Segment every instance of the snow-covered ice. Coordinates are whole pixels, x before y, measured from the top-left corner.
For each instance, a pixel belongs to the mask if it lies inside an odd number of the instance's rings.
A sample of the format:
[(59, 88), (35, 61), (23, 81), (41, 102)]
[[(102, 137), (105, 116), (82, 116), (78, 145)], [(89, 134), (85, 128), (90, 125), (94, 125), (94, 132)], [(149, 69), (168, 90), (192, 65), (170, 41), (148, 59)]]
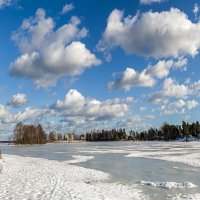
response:
[(200, 200), (200, 193), (196, 193), (198, 194), (179, 194), (173, 197), (171, 196), (170, 196), (165, 200)]
[[(157, 151), (147, 151), (138, 150), (134, 150), (130, 153), (127, 152), (128, 154), (124, 156), (128, 158), (133, 157), (141, 157), (153, 159), (157, 159), (166, 161), (182, 163), (188, 165), (195, 167), (200, 167), (200, 143), (198, 142), (194, 142), (182, 143), (182, 144), (178, 142), (174, 142), (169, 143), (164, 143), (164, 145), (162, 145), (166, 148), (167, 147), (170, 149), (160, 149), (160, 147), (159, 145)], [(180, 145), (178, 148), (176, 147), (179, 145)], [(184, 147), (179, 147), (182, 145)], [(155, 148), (156, 144), (154, 147), (154, 149), (155, 150)]]
[(190, 182), (177, 183), (175, 182), (154, 182), (142, 181), (140, 182), (142, 185), (146, 185), (155, 187), (159, 187), (169, 189), (184, 189), (191, 188), (195, 188), (198, 187), (194, 184)]
[[(109, 181), (110, 174), (99, 171), (71, 165), (67, 162), (53, 161), (40, 158), (23, 157), (12, 155), (7, 155), (3, 154), (3, 169), (0, 175), (0, 199), (6, 200), (7, 199), (19, 200), (26, 199), (34, 199), (45, 200), (49, 199), (64, 200), (71, 200), (75, 199), (82, 200), (95, 200), (99, 199), (106, 200), (130, 200), (138, 200), (147, 199), (142, 193), (140, 189), (136, 188), (136, 186), (129, 187), (120, 183), (113, 183)], [(74, 156), (75, 160), (80, 161), (87, 160), (86, 157)], [(93, 157), (89, 157), (90, 160)]]
[[(145, 200), (149, 199), (154, 200), (200, 200), (199, 188), (200, 188), (199, 174), (200, 170), (200, 142), (122, 142), (117, 143), (88, 143), (88, 145), (81, 144), (77, 144), (73, 147), (65, 144), (53, 144), (40, 147), (41, 151), (35, 147), (22, 147), (18, 148), (12, 147), (11, 153), (13, 154), (13, 150), (17, 149), (19, 155), (28, 155), (25, 157), (15, 155), (3, 154), (3, 159), (0, 163), (3, 167), (0, 177), (0, 199), (12, 199), (16, 200), (27, 199), (45, 199), (59, 200), (64, 199), (71, 200), (76, 199), (93, 200), (97, 199), (112, 200)], [(115, 176), (121, 173), (122, 177), (128, 175), (122, 180)], [(44, 158), (56, 159), (61, 158), (57, 160), (48, 160)], [(35, 156), (43, 158), (34, 158), (28, 156)], [(112, 169), (113, 162), (116, 165)], [(145, 162), (148, 166), (142, 166)], [(138, 180), (146, 180), (139, 183)], [(50, 157), (47, 156), (50, 150)], [(169, 161), (163, 162), (158, 160)], [(126, 169), (127, 173), (123, 172)]]

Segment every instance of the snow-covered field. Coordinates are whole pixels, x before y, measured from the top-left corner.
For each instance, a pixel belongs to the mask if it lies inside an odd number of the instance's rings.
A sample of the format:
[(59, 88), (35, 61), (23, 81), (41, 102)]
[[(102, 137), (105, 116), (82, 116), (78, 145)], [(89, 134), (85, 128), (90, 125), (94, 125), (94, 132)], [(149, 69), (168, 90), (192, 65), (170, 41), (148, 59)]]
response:
[[(117, 183), (109, 183), (109, 174), (95, 170), (70, 165), (70, 163), (74, 163), (86, 161), (87, 157), (74, 156), (75, 160), (64, 162), (54, 161), (38, 158), (24, 157), (9, 155), (3, 155), (3, 169), (0, 178), (0, 199), (4, 200), (9, 199), (21, 200), (30, 199), (47, 200), (45, 199), (59, 200), (64, 199), (69, 200), (73, 199), (90, 200), (102, 199), (106, 200), (125, 199), (127, 200), (132, 199), (139, 200), (145, 199), (140, 190), (134, 187), (134, 185), (131, 187)], [(92, 156), (87, 158), (92, 160)]]
[[(2, 170), (0, 174), (0, 200), (8, 199), (19, 200), (37, 199), (42, 200), (50, 199), (54, 200), (71, 200), (75, 199), (80, 200), (152, 200), (200, 200), (200, 181), (198, 177), (200, 177), (200, 142), (190, 142), (186, 143), (178, 142), (128, 142), (124, 143), (94, 143), (86, 145), (82, 144), (69, 145), (67, 144), (51, 146), (35, 147), (25, 148), (27, 147), (8, 147), (4, 152), (11, 150), (11, 152), (20, 152), (27, 156), (17, 155), (13, 155), (16, 153), (5, 153), (0, 161), (0, 169), (2, 165)], [(131, 161), (137, 158), (148, 159), (150, 163), (156, 162), (160, 160), (166, 169), (161, 169), (159, 165), (157, 170), (155, 165), (153, 167), (154, 171), (162, 174), (153, 173), (150, 168), (147, 173), (148, 166), (141, 166), (136, 170), (134, 164), (130, 166), (127, 163), (123, 166), (121, 162)], [(120, 170), (116, 172), (124, 174), (120, 169), (127, 170), (131, 178), (137, 177), (136, 181), (130, 183), (113, 180), (112, 166), (115, 171), (119, 168)], [(94, 168), (92, 164), (89, 168), (81, 166), (81, 163), (91, 163), (96, 160), (100, 159), (100, 163), (104, 167)], [(46, 159), (44, 155), (48, 154), (52, 148), (51, 154), (55, 153), (56, 156), (60, 156), (60, 160), (54, 160)], [(70, 154), (70, 151), (74, 152), (71, 155), (72, 159), (63, 159), (66, 153)], [(105, 155), (110, 155), (109, 160), (101, 160)], [(30, 156), (37, 153), (41, 153), (41, 157), (35, 157)], [(181, 174), (185, 175), (184, 181), (179, 177)], [(109, 161), (112, 165), (103, 165)], [(144, 177), (140, 177), (140, 171), (143, 176)], [(169, 173), (172, 177), (168, 178)], [(106, 171), (106, 167), (110, 169)]]

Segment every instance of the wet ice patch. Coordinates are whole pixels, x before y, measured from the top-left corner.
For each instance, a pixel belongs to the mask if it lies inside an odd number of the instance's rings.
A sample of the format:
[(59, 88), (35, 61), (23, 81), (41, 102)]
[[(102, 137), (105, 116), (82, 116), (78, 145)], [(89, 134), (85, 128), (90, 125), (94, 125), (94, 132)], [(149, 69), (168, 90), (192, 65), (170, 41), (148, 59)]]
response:
[(116, 149), (102, 149), (100, 150), (84, 150), (80, 151), (80, 153), (84, 153), (95, 154), (128, 154), (132, 152), (128, 150)]
[(175, 182), (154, 182), (143, 181), (139, 182), (143, 185), (146, 185), (155, 187), (159, 187), (167, 189), (185, 189), (192, 188), (196, 188), (197, 186), (190, 182), (177, 183)]

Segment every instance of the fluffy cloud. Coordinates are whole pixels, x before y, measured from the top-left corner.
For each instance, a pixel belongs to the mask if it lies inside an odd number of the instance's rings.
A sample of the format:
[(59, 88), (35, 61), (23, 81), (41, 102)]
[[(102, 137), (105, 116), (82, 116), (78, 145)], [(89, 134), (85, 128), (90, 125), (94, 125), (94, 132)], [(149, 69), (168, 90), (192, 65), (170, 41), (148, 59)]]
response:
[[(119, 98), (102, 101), (97, 100), (95, 99), (91, 99), (84, 97), (81, 93), (76, 90), (71, 89), (65, 96), (63, 100), (59, 100), (50, 108), (55, 110), (55, 112), (59, 113), (60, 116), (64, 117), (64, 121), (77, 123), (79, 121), (80, 122), (97, 121), (101, 121), (112, 120), (122, 117), (129, 111), (129, 105), (137, 101), (131, 97), (128, 97), (124, 99), (119, 99)], [(76, 119), (80, 119), (78, 121)]]
[(71, 4), (65, 4), (63, 7), (61, 14), (65, 14), (74, 9), (74, 7), (73, 3), (69, 3)]
[(119, 74), (119, 75), (115, 81), (111, 82), (108, 83), (108, 88), (111, 89), (123, 89), (127, 91), (131, 89), (133, 87), (151, 87), (155, 85), (155, 81), (151, 76), (146, 73), (146, 69), (144, 70), (140, 73), (136, 72), (133, 68), (126, 68), (126, 69), (123, 73)]
[(58, 78), (65, 76), (76, 76), (82, 74), (84, 70), (93, 66), (94, 65), (99, 65), (101, 62), (96, 56), (89, 51), (84, 44), (79, 41), (77, 41), (86, 36), (88, 31), (85, 28), (79, 29), (80, 21), (77, 17), (72, 17), (69, 23), (62, 26), (55, 31), (55, 23), (51, 17), (46, 17), (46, 12), (42, 9), (38, 9), (34, 18), (32, 17), (24, 20), (20, 28), (12, 37), (16, 42), (20, 48), (22, 55), (15, 60), (10, 66), (10, 74), (13, 75), (33, 79), (38, 88), (42, 87), (46, 88), (47, 87), (54, 86)]
[(165, 0), (140, 0), (140, 3), (143, 4), (148, 4), (146, 5), (150, 4), (155, 3), (160, 3), (164, 1)]
[(32, 121), (36, 121), (40, 122), (43, 115), (43, 111), (39, 109), (35, 108), (26, 108), (23, 112), (19, 112), (15, 115), (14, 116), (14, 121), (17, 122), (21, 122), (30, 121), (28, 120)]
[(200, 47), (200, 40), (199, 36), (200, 32), (200, 24), (196, 22), (196, 24), (189, 20), (187, 15), (179, 10), (180, 9), (172, 8), (168, 11), (156, 12), (151, 11), (141, 14), (137, 14), (134, 16), (130, 16), (124, 17), (122, 11), (116, 9), (112, 11), (107, 21), (107, 26), (103, 34), (102, 38), (97, 47), (101, 51), (107, 52), (108, 53), (111, 48), (118, 46), (122, 48), (126, 52), (130, 54), (135, 54), (147, 57), (161, 58), (162, 57), (177, 57), (185, 55), (195, 56), (197, 54)]
[(200, 80), (198, 80), (198, 81), (193, 83), (191, 87), (194, 91), (199, 91), (200, 89)]
[(8, 101), (8, 105), (11, 105), (15, 107), (20, 107), (26, 104), (27, 104), (28, 100), (26, 95), (24, 94), (19, 93), (17, 94), (12, 96), (9, 102)]
[(156, 64), (152, 66), (149, 66), (146, 68), (141, 72), (137, 72), (132, 68), (128, 68), (123, 72), (119, 74), (117, 74), (116, 80), (112, 81), (114, 82), (109, 82), (108, 87), (110, 89), (123, 89), (127, 91), (134, 87), (152, 87), (154, 86), (156, 82), (155, 78), (160, 79), (168, 76), (170, 69), (182, 69), (186, 67), (187, 63), (187, 59), (183, 58), (180, 58), (176, 61), (171, 60), (167, 61), (163, 60), (160, 61)]
[(12, 113), (8, 110), (9, 109), (4, 106), (4, 105), (0, 105), (0, 121), (6, 123), (11, 122), (13, 118), (13, 117)]
[(0, 128), (1, 136), (1, 140), (5, 140), (6, 141), (11, 139), (12, 138), (11, 133), (13, 132), (14, 126), (13, 124), (1, 123), (0, 124)]
[(14, 113), (5, 106), (4, 105), (0, 105), (0, 121), (3, 123), (14, 123), (30, 121), (34, 122), (35, 121), (40, 122), (42, 117), (45, 113), (44, 110), (33, 108), (27, 108), (23, 111), (17, 112), (19, 113)]
[(164, 114), (170, 115), (176, 113), (176, 114), (178, 113), (182, 114), (186, 112), (185, 111), (193, 109), (199, 106), (199, 103), (197, 101), (193, 100), (186, 101), (182, 100), (180, 100), (167, 104), (163, 105), (159, 108), (154, 110), (157, 112), (161, 112), (159, 113)]
[(73, 110), (78, 109), (82, 109), (85, 103), (85, 97), (80, 93), (76, 90), (70, 90), (65, 96), (63, 100), (58, 100), (55, 105), (55, 108), (59, 110), (63, 110), (64, 109), (68, 110), (68, 109), (70, 110), (75, 109)]
[(133, 115), (135, 116), (132, 116), (124, 120), (122, 120), (117, 123), (118, 127), (125, 127), (129, 129), (140, 130), (140, 131), (144, 129), (148, 129), (146, 128), (150, 127), (143, 123), (145, 122), (145, 124), (147, 120), (151, 120), (155, 118), (154, 117), (153, 115), (146, 115), (142, 116), (138, 115)]
[(199, 11), (199, 7), (198, 4), (195, 4), (194, 7), (193, 12), (195, 16), (196, 21), (198, 18)]
[(153, 66), (151, 66), (147, 67), (146, 73), (156, 78), (162, 79), (163, 78), (167, 77), (169, 75), (170, 69), (175, 69), (173, 70), (180, 69), (186, 69), (187, 63), (187, 59), (185, 58), (179, 58), (177, 61), (169, 60), (168, 61), (162, 60), (158, 62), (158, 63)]
[(150, 101), (155, 102), (153, 103), (158, 103), (169, 98), (185, 98), (192, 93), (191, 89), (186, 85), (182, 84), (180, 84), (173, 79), (171, 78), (166, 78), (164, 81), (163, 85), (161, 90), (156, 92), (151, 96)]
[(4, 7), (12, 5), (12, 0), (0, 0), (0, 9)]
[(152, 75), (153, 76), (157, 78), (163, 78), (167, 76), (168, 76), (170, 70), (174, 63), (172, 60), (167, 61), (167, 62), (163, 60), (164, 61), (159, 61), (155, 66), (149, 67), (147, 69), (147, 73)]
[(200, 97), (200, 80), (199, 80), (195, 82), (190, 85), (190, 87), (192, 91), (194, 96), (196, 96)]
[(52, 105), (39, 108), (26, 108), (18, 112), (11, 110), (11, 107), (0, 105), (0, 125), (9, 124), (13, 128), (15, 124), (19, 122), (38, 123), (42, 123), (47, 131), (52, 119), (56, 119), (56, 124), (54, 128), (57, 131), (75, 130), (81, 132), (88, 130), (99, 128), (110, 128), (112, 124), (116, 123), (117, 120), (121, 119), (131, 112), (131, 107), (133, 103), (137, 102), (137, 100), (131, 97), (128, 97), (123, 99), (117, 98), (113, 99), (109, 99), (102, 101), (85, 97), (79, 92), (77, 90), (71, 89), (67, 93), (63, 99), (59, 99)]
[(163, 83), (163, 85), (161, 89), (152, 94), (151, 93), (150, 101), (154, 103), (159, 103), (163, 101), (166, 101), (171, 98), (185, 99), (189, 97), (195, 97), (200, 96), (199, 91), (200, 93), (200, 80), (197, 81), (192, 83), (191, 84), (190, 79), (187, 79), (184, 84), (180, 84), (174, 79), (170, 78), (166, 78)]

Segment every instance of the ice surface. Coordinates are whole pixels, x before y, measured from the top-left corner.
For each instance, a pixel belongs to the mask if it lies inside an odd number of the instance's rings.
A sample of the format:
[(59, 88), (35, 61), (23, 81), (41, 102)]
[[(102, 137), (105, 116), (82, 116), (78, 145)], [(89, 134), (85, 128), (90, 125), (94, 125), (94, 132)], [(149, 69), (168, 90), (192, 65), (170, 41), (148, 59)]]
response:
[[(186, 143), (175, 142), (171, 142), (167, 143), (163, 143), (163, 145), (166, 149), (161, 150), (159, 145), (156, 147), (158, 147), (157, 151), (152, 151), (154, 152), (148, 151), (136, 150), (138, 151), (133, 150), (132, 152), (125, 156), (126, 157), (141, 157), (153, 159), (157, 159), (167, 161), (173, 162), (177, 162), (185, 164), (196, 167), (200, 167), (200, 143), (198, 142), (190, 142)], [(154, 150), (156, 146), (156, 144), (155, 143)]]
[[(29, 148), (30, 153), (26, 152), (26, 147), (19, 147), (16, 151), (22, 150), (21, 155), (26, 154), (30, 156), (34, 156), (36, 151), (43, 152), (40, 154), (36, 154), (42, 157), (50, 152), (54, 155), (49, 158), (55, 160), (48, 160), (41, 158), (22, 157), (4, 154), (2, 163), (3, 167), (3, 171), (0, 175), (0, 199), (54, 199), (65, 199), (69, 200), (78, 199), (91, 200), (95, 199), (116, 200), (142, 199), (161, 200), (200, 200), (200, 186), (199, 182), (200, 162), (200, 142), (113, 142), (111, 143), (88, 143), (87, 145), (81, 144), (76, 144), (75, 149), (69, 145), (63, 146), (58, 146), (53, 144), (49, 145), (49, 149), (45, 149), (45, 145), (41, 149)], [(130, 177), (131, 183), (117, 179), (112, 179), (116, 175), (112, 171), (105, 170), (108, 165), (106, 158), (119, 158), (118, 168), (122, 167), (123, 170), (128, 170), (134, 175)], [(142, 172), (146, 167), (140, 169), (140, 164), (135, 163), (139, 160), (142, 163), (157, 163), (163, 167), (162, 163), (153, 159), (168, 161), (172, 163), (167, 167), (169, 163), (167, 162), (163, 169), (158, 169), (159, 173), (165, 173), (160, 176), (153, 170), (156, 168), (149, 168), (151, 173)], [(72, 165), (94, 159), (94, 155), (96, 159), (86, 163), (85, 167), (93, 168), (95, 169), (88, 169), (78, 166)], [(127, 166), (127, 161), (134, 160), (134, 166)], [(95, 168), (94, 162), (100, 163), (101, 167)], [(144, 180), (152, 182), (142, 182), (139, 185), (137, 180)], [(184, 174), (184, 178), (179, 178), (180, 173)], [(149, 159), (133, 159), (140, 157)], [(105, 173), (97, 170), (102, 170), (110, 173)], [(125, 163), (119, 163), (122, 159)], [(182, 165), (183, 164), (191, 165), (190, 166)], [(138, 175), (133, 174), (138, 172)], [(136, 177), (134, 181), (131, 180)], [(12, 147), (15, 151), (16, 148)], [(118, 156), (117, 154), (123, 154)]]

